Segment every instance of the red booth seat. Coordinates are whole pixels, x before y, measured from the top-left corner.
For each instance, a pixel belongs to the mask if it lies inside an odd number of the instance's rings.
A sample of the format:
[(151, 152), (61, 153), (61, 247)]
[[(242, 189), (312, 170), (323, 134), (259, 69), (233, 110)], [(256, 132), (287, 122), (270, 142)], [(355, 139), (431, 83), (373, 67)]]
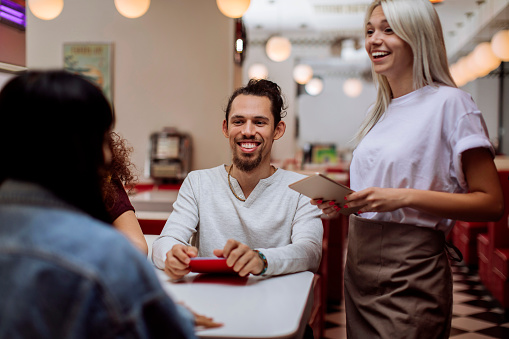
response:
[(481, 222), (473, 222), (457, 221), (455, 225), (452, 230), (452, 241), (457, 248), (461, 251), (463, 255), (463, 259), (466, 265), (471, 266), (477, 266), (478, 264), (477, 235), (487, 232), (487, 223)]
[(491, 252), (488, 234), (479, 234), (477, 237), (478, 261), (478, 273), (482, 283), (490, 291), (491, 284), (490, 280), (491, 276)]
[(505, 248), (503, 249), (495, 249), (493, 257), (493, 272), (499, 276), (501, 278), (505, 280), (509, 280), (509, 248)]
[(509, 248), (502, 249), (495, 249), (493, 256), (492, 273), (493, 271), (492, 284), (492, 288), (491, 292), (496, 299), (501, 303), (504, 308), (509, 308), (509, 281), (508, 277), (509, 273)]
[(508, 222), (509, 210), (507, 206), (509, 203), (509, 170), (499, 168), (498, 173), (504, 196), (506, 207), (503, 216), (499, 221), (487, 223), (487, 233), (477, 235), (477, 242), (479, 259), (478, 263), (479, 267), (479, 275), (482, 282), (496, 300), (497, 299), (504, 308), (509, 308), (509, 281), (508, 277), (509, 273), (509, 229)]

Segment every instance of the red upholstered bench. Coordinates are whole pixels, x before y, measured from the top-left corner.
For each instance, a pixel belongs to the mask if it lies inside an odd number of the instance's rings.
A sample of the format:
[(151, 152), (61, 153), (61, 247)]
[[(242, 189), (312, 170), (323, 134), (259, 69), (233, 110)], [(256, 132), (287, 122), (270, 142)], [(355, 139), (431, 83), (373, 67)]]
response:
[(461, 251), (463, 255), (463, 259), (466, 265), (471, 266), (477, 266), (478, 264), (477, 237), (479, 234), (487, 232), (487, 223), (481, 222), (473, 222), (457, 221), (455, 225), (452, 230), (452, 241), (455, 246)]
[(493, 274), (492, 293), (495, 298), (501, 303), (504, 308), (509, 308), (509, 248), (502, 248), (504, 249), (496, 248), (493, 253), (492, 270)]
[(498, 168), (498, 174), (504, 196), (506, 207), (504, 213), (501, 219), (495, 222), (487, 222), (487, 234), (478, 234), (479, 271), (479, 275), (484, 285), (490, 292), (505, 308), (509, 308), (509, 285), (507, 277), (507, 262), (509, 246), (509, 231), (508, 222), (509, 210), (506, 205), (509, 203), (509, 170)]
[(489, 290), (491, 290), (491, 278), (492, 274), (491, 261), (491, 255), (492, 249), (490, 248), (490, 244), (488, 234), (479, 234), (477, 237), (478, 262), (478, 273), (482, 283)]

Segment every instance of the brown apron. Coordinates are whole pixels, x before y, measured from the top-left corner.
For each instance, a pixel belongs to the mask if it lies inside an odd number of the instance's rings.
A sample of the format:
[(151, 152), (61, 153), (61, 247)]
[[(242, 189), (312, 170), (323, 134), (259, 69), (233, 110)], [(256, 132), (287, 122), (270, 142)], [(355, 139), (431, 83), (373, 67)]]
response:
[(420, 339), (449, 338), (452, 315), (452, 275), (445, 247), (445, 238), (443, 232), (414, 225), (375, 221), (351, 215), (348, 237), (348, 249), (344, 280), (347, 335), (348, 339), (371, 339), (376, 338), (399, 339)]

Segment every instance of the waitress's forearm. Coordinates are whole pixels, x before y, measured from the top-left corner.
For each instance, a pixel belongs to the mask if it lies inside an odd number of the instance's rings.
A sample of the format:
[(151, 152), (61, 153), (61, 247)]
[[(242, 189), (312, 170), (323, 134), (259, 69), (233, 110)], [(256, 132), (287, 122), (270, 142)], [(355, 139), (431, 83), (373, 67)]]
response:
[(450, 193), (431, 191), (412, 189), (408, 189), (405, 195), (405, 206), (412, 208), (438, 216), (449, 219), (468, 221), (497, 221), (502, 217), (504, 210), (504, 204), (503, 199), (496, 194), (492, 194), (484, 192), (460, 193)]

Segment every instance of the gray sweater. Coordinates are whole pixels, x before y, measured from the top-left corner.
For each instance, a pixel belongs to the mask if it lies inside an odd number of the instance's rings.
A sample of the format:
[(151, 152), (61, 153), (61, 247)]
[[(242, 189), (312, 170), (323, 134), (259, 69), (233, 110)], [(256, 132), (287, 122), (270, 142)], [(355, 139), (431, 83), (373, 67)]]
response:
[[(193, 235), (193, 244), (199, 248), (199, 257), (214, 257), (213, 250), (223, 248), (227, 240), (232, 238), (262, 252), (267, 257), (268, 267), (265, 275), (278, 275), (308, 270), (316, 272), (321, 259), (323, 228), (320, 216), (322, 211), (309, 203), (310, 199), (289, 188), (288, 185), (305, 177), (304, 175), (279, 169), (271, 176), (260, 181), (245, 202), (238, 200), (231, 191), (228, 182), (228, 175), (224, 165), (209, 169), (193, 171), (184, 180), (171, 214), (161, 234), (152, 245), (152, 260), (158, 268), (163, 269), (167, 252), (176, 244), (188, 244)], [(232, 186), (239, 197), (244, 198), (237, 180), (231, 177)]]

